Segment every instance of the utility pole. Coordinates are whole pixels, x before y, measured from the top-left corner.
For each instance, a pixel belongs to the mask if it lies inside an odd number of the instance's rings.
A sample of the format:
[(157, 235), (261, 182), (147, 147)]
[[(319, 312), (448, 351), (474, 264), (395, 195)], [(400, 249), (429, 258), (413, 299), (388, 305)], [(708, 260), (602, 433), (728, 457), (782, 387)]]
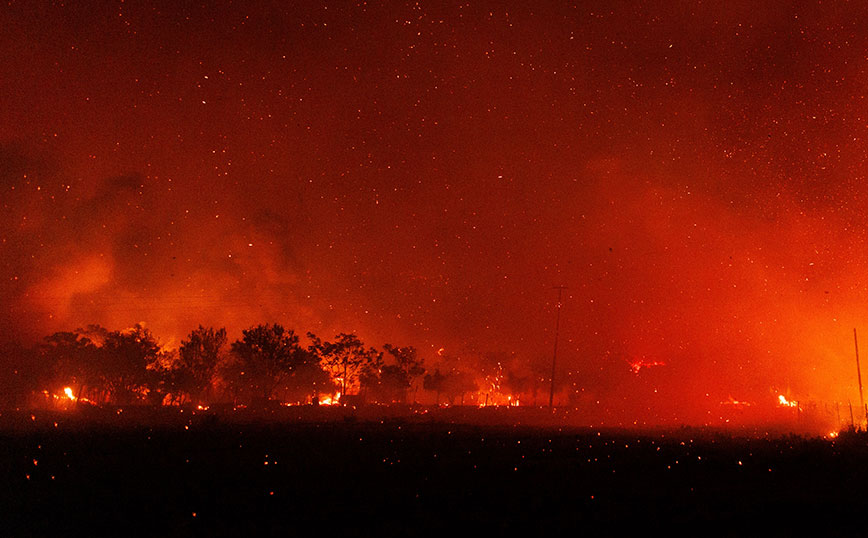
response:
[(554, 348), (550, 381), (549, 407), (553, 409), (553, 399), (555, 380), (555, 374), (557, 354), (559, 331), (559, 326), (560, 314), (562, 303), (562, 291), (568, 288), (562, 284), (557, 286), (553, 286), (553, 289), (558, 289), (558, 296), (557, 309), (555, 333)]
[[(858, 381), (860, 400), (860, 409), (865, 413), (865, 406), (863, 394), (863, 389), (861, 377), (861, 370), (859, 362), (858, 342), (856, 328), (853, 329), (854, 335), (854, 343), (855, 347), (856, 359)], [(868, 419), (868, 414), (866, 414), (866, 419)]]
[(854, 417), (852, 409), (852, 404), (853, 403), (848, 400), (848, 404), (850, 417), (851, 423), (851, 430), (855, 430), (855, 426)]

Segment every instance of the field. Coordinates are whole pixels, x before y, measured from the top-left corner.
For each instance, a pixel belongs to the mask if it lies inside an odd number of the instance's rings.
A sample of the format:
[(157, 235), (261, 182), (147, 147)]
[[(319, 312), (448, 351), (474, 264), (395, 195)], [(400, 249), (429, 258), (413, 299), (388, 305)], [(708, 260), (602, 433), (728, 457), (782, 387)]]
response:
[(670, 534), (791, 536), (795, 534), (864, 535), (868, 510), (868, 445), (862, 435), (845, 434), (835, 440), (753, 432), (714, 431), (686, 428), (638, 431), (529, 425), (454, 423), (439, 417), (392, 417), (379, 420), (348, 414), (315, 417), (243, 415), (218, 412), (162, 414), (158, 417), (120, 410), (97, 416), (17, 413), (0, 416), (0, 512), (0, 536), (342, 536), (473, 535), (478, 536), (576, 534), (610, 535), (622, 532), (661, 529)]

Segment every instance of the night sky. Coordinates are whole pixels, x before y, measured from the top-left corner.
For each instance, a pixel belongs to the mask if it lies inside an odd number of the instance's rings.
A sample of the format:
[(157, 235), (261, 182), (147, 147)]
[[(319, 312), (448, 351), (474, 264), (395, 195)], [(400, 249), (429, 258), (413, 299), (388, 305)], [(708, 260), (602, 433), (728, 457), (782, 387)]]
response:
[(536, 366), (551, 361), (558, 284), (566, 285), (561, 321), (560, 376), (588, 399), (618, 400), (639, 392), (659, 405), (702, 407), (729, 398), (757, 402), (785, 392), (799, 399), (857, 401), (852, 329), (868, 332), (868, 184), (865, 177), (868, 142), (868, 10), (861, 2), (658, 2), (364, 2), (230, 3), (202, 6), (185, 3), (5, 2), (0, 15), (0, 337), (28, 341), (93, 322), (119, 329), (143, 321), (170, 348), (198, 324), (226, 326), (233, 338), (251, 324), (270, 322), (327, 336), (354, 330), (369, 344), (415, 345), (430, 366), (443, 353), (466, 356), (500, 350)]

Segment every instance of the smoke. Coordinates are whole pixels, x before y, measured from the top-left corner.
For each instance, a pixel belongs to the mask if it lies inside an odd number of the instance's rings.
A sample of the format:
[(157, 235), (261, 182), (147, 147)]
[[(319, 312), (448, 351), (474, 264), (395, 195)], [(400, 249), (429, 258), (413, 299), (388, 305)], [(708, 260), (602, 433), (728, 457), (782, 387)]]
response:
[[(700, 415), (723, 400), (764, 401), (787, 389), (799, 399), (843, 400), (855, 398), (852, 329), (864, 326), (866, 193), (860, 68), (865, 41), (855, 30), (865, 13), (733, 4), (682, 12), (662, 2), (642, 9), (606, 6), (442, 10), (406, 9), (259, 9), (126, 11), (129, 27), (115, 28), (117, 16), (96, 17), (90, 10), (34, 15), (23, 5), (4, 13), (10, 33), (0, 42), (12, 60), (0, 68), (0, 94), (10, 113), (0, 132), (0, 188), (3, 192), (0, 332), (4, 339), (35, 340), (50, 332), (95, 323), (116, 329), (144, 321), (170, 347), (199, 324), (227, 327), (231, 339), (252, 324), (270, 322), (323, 335), (355, 331), (370, 345), (415, 345), (430, 366), (441, 348), (484, 371), (488, 352), (505, 353), (509, 371), (522, 378), (546, 372), (554, 348), (555, 285), (568, 285), (562, 309), (558, 375), (560, 397), (632, 411), (650, 405), (663, 414)], [(632, 371), (636, 363), (660, 364)]]

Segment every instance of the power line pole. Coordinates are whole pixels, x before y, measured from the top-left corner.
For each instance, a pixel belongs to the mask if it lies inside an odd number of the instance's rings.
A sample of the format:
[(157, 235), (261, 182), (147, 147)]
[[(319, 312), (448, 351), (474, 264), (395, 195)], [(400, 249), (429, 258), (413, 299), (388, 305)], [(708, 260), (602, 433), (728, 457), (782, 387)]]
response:
[(866, 418), (868, 418), (868, 413), (865, 409), (865, 405), (863, 395), (863, 389), (861, 375), (861, 370), (859, 360), (859, 356), (857, 335), (856, 328), (854, 328), (854, 340), (856, 360), (857, 370), (857, 374), (859, 390), (860, 400), (860, 408), (862, 412), (866, 414)]
[(558, 289), (558, 296), (557, 309), (555, 333), (554, 349), (550, 381), (549, 407), (553, 409), (553, 399), (555, 380), (555, 374), (557, 354), (559, 331), (559, 324), (562, 302), (561, 302), (563, 290), (568, 288), (562, 284), (557, 286), (553, 286), (553, 289)]

